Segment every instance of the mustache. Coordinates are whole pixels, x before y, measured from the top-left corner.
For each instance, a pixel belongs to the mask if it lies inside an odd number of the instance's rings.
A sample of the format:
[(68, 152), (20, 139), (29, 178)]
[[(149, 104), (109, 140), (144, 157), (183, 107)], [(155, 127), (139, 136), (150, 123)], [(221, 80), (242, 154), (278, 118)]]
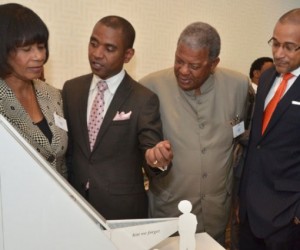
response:
[(284, 63), (285, 64), (289, 62), (283, 59), (280, 59), (274, 58), (274, 63), (277, 64), (283, 64)]

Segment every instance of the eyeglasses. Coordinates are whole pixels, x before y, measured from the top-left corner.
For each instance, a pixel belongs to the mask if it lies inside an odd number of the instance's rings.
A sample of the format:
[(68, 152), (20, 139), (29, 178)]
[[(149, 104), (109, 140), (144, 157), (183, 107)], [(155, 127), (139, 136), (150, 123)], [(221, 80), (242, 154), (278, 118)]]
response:
[(300, 45), (298, 45), (294, 43), (287, 42), (283, 43), (279, 43), (275, 38), (271, 38), (268, 42), (268, 43), (272, 48), (276, 50), (280, 48), (282, 45), (283, 50), (288, 53), (292, 53), (298, 51), (300, 49)]

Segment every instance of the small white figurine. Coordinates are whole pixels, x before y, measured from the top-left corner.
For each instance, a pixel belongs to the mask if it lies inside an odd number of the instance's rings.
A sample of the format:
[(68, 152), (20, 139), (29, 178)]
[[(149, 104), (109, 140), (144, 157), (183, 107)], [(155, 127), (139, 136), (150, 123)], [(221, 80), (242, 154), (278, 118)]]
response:
[(182, 200), (178, 205), (178, 208), (183, 214), (179, 216), (178, 228), (179, 236), (180, 234), (179, 245), (179, 249), (182, 250), (195, 250), (196, 248), (196, 241), (195, 236), (197, 224), (197, 219), (195, 215), (191, 213), (192, 207), (192, 205), (190, 201), (186, 200)]

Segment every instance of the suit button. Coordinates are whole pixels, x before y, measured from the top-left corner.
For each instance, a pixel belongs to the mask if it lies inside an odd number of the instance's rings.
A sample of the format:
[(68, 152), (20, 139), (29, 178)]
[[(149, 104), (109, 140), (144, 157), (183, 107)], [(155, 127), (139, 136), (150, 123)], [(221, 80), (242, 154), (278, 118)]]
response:
[(54, 155), (50, 155), (47, 159), (48, 162), (51, 163), (55, 160), (55, 156)]
[(261, 149), (261, 146), (259, 145), (255, 148), (260, 149)]

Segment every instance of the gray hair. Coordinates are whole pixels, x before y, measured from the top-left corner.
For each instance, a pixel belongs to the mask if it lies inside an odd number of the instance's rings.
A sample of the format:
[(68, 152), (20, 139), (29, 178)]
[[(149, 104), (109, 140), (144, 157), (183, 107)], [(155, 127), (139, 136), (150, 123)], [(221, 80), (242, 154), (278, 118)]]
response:
[(178, 40), (177, 45), (181, 43), (182, 43), (193, 49), (208, 48), (209, 50), (209, 58), (212, 60), (218, 57), (220, 53), (221, 44), (220, 37), (216, 29), (210, 25), (206, 23), (200, 22), (196, 22), (187, 26), (182, 32)]

